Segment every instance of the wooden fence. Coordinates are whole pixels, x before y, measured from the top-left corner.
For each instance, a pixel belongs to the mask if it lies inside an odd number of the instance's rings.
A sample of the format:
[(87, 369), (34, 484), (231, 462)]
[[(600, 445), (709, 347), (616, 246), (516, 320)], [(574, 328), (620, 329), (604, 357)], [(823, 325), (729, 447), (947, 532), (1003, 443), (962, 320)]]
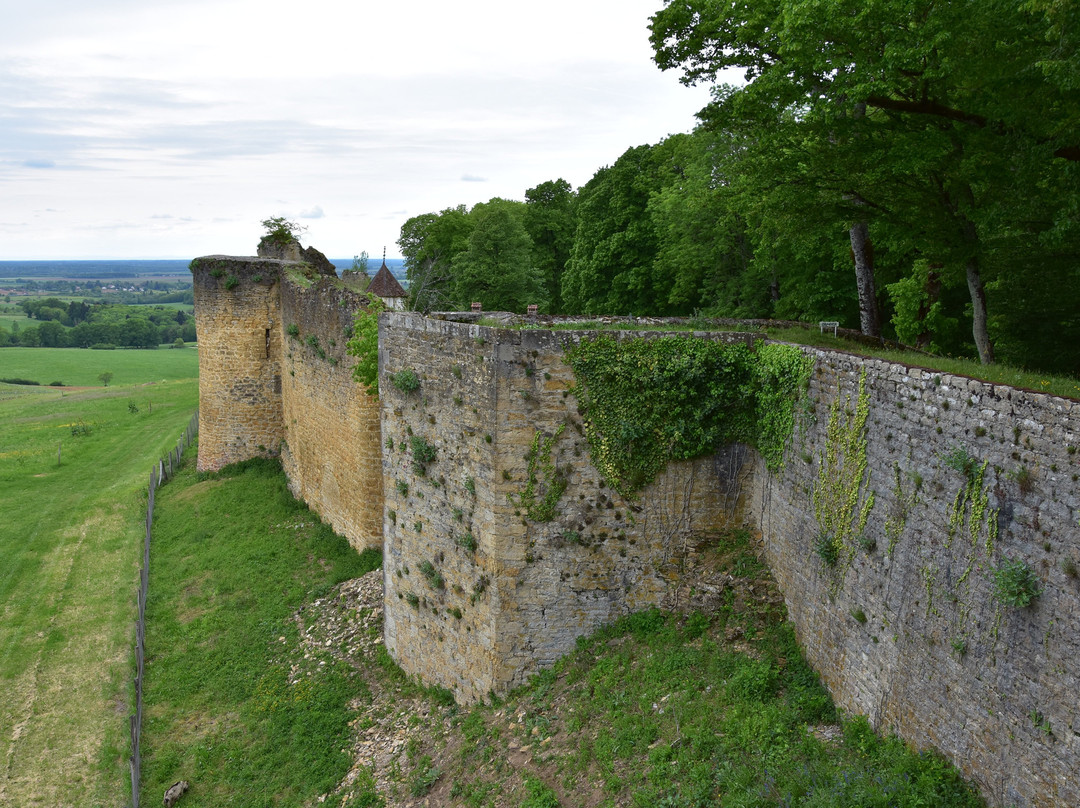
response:
[(188, 424), (176, 447), (159, 460), (150, 472), (147, 510), (145, 522), (145, 537), (138, 595), (138, 612), (136, 624), (136, 639), (135, 712), (130, 717), (131, 756), (130, 761), (132, 796), (131, 808), (139, 808), (140, 800), (141, 765), (140, 748), (143, 702), (143, 680), (145, 653), (145, 610), (148, 587), (148, 575), (151, 534), (156, 490), (171, 478), (179, 468), (184, 451), (191, 443), (198, 431), (198, 411)]

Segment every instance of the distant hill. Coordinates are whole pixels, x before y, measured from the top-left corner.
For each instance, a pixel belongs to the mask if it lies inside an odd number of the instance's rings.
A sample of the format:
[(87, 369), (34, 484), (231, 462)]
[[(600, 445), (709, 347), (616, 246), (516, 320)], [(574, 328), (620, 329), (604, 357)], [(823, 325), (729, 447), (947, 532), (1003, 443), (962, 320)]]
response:
[[(386, 258), (386, 264), (392, 275), (400, 281), (404, 281), (406, 277), (406, 269), (404, 259), (400, 258)], [(332, 258), (330, 259), (340, 274), (344, 270), (351, 268), (354, 259), (350, 258)], [(373, 277), (380, 267), (383, 259), (376, 257), (372, 257), (368, 259), (368, 274)]]
[(131, 259), (101, 259), (97, 260), (16, 260), (0, 261), (0, 278), (135, 278), (145, 276), (189, 276), (188, 259), (135, 260)]

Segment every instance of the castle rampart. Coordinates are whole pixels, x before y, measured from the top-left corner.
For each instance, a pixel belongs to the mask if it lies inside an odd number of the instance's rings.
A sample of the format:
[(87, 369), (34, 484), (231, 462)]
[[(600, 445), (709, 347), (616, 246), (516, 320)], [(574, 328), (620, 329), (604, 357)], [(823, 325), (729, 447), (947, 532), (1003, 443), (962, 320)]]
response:
[[(387, 314), (380, 319), (380, 406), (352, 382), (343, 332), (360, 301), (332, 279), (306, 278), (296, 264), (210, 257), (194, 263), (201, 366), (200, 469), (278, 451), (295, 490), (360, 547), (383, 538), (387, 647), (404, 669), (471, 701), (516, 685), (572, 648), (576, 637), (626, 612), (669, 602), (699, 540), (732, 523), (743, 523), (760, 532), (762, 552), (780, 585), (802, 646), (842, 709), (861, 713), (920, 748), (937, 748), (974, 779), (993, 806), (1080, 806), (1080, 645), (1079, 404), (1069, 400), (837, 352), (802, 349), (814, 366), (782, 468), (771, 473), (754, 450), (733, 445), (714, 457), (673, 464), (632, 503), (610, 490), (591, 462), (565, 351), (588, 333), (480, 325), (476, 318)], [(1033, 572), (1028, 606), (1000, 593), (1010, 564)], [(546, 494), (555, 484), (566, 486), (548, 512)], [(646, 332), (619, 332), (619, 339), (652, 338)], [(745, 338), (685, 333), (685, 339)]]
[(292, 490), (358, 549), (382, 546), (382, 501), (378, 402), (351, 379), (355, 360), (344, 352), (354, 315), (365, 301), (336, 278), (316, 272), (304, 263), (272, 259), (211, 256), (192, 262), (200, 356), (200, 425), (199, 470), (211, 470), (256, 456), (280, 456)]

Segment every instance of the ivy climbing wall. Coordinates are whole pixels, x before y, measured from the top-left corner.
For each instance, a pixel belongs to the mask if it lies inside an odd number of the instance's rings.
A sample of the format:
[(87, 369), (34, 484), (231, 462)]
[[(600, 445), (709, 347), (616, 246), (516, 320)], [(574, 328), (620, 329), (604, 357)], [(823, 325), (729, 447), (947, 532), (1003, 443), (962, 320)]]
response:
[[(566, 351), (595, 332), (521, 330), (390, 313), (380, 319), (380, 394), (382, 401), (383, 467), (387, 514), (384, 525), (385, 637), (387, 648), (406, 672), (451, 689), (466, 703), (509, 689), (573, 649), (576, 638), (626, 613), (662, 603), (673, 590), (698, 541), (728, 525), (737, 511), (737, 496), (729, 468), (716, 457), (672, 463), (631, 502), (607, 484), (593, 466)], [(745, 341), (745, 335), (712, 335), (712, 339)], [(625, 332), (614, 339), (640, 339), (642, 332)]]
[(868, 716), (879, 729), (895, 732), (920, 748), (937, 748), (978, 783), (992, 806), (1080, 806), (1080, 525), (1080, 456), (1080, 405), (1067, 400), (879, 361), (809, 350), (815, 361), (807, 405), (801, 409), (784, 468), (774, 475), (759, 467), (754, 476), (751, 522), (761, 529), (767, 560), (782, 589), (803, 649), (843, 709)]

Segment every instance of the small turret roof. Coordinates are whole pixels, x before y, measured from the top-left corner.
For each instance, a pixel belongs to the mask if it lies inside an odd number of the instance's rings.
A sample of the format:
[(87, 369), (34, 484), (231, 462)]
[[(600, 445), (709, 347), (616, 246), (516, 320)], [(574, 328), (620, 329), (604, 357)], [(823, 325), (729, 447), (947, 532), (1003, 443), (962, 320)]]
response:
[(380, 268), (365, 290), (381, 298), (396, 298), (407, 297), (407, 293), (390, 271), (386, 265), (384, 260)]

